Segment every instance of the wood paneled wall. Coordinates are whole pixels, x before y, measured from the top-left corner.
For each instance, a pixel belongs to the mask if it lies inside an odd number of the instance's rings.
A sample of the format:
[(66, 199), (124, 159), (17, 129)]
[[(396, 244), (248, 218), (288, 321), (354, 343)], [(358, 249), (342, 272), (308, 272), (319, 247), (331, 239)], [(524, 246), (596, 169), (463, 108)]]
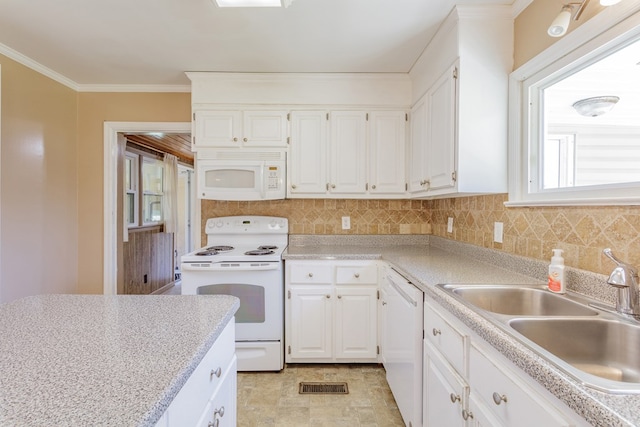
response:
[(173, 233), (163, 233), (157, 229), (129, 230), (129, 241), (123, 243), (124, 269), (124, 294), (149, 294), (174, 281), (174, 258)]

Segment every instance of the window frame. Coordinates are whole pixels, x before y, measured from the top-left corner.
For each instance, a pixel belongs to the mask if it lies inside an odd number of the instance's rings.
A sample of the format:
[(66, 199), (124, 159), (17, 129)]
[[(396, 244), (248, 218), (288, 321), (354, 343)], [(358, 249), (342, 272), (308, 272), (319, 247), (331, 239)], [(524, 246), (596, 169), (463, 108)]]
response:
[[(139, 197), (138, 193), (139, 187), (139, 179), (140, 175), (139, 170), (139, 154), (129, 151), (125, 151), (125, 161), (130, 160), (132, 161), (131, 166), (131, 188), (126, 188), (126, 164), (124, 169), (125, 173), (125, 177), (124, 181), (125, 185), (124, 195), (125, 213), (127, 224), (127, 228), (133, 228), (138, 226), (140, 218), (138, 210), (139, 208)], [(129, 222), (128, 210), (126, 210), (128, 195), (133, 194), (133, 212), (134, 222)]]
[[(155, 156), (128, 146), (124, 158), (133, 160), (132, 175), (132, 179), (135, 183), (135, 189), (125, 188), (123, 192), (123, 202), (126, 208), (128, 194), (134, 194), (134, 209), (135, 223), (128, 222), (128, 213), (125, 208), (125, 221), (127, 221), (127, 228), (132, 229), (148, 227), (160, 226), (164, 224), (164, 207), (162, 202), (162, 221), (144, 221), (145, 212), (144, 207), (144, 198), (149, 195), (154, 196), (159, 196), (162, 201), (165, 194), (164, 194), (166, 175), (164, 168), (164, 162)], [(162, 170), (162, 192), (149, 191), (144, 189), (143, 168), (144, 163), (153, 163), (159, 165)], [(124, 187), (126, 187), (126, 175), (123, 178), (125, 182)], [(126, 174), (126, 167), (124, 167), (124, 173)]]
[(512, 73), (509, 80), (509, 201), (504, 204), (510, 206), (560, 206), (583, 205), (640, 205), (640, 186), (638, 182), (584, 187), (573, 187), (538, 191), (542, 183), (539, 179), (542, 175), (541, 166), (538, 161), (539, 152), (538, 145), (542, 128), (542, 89), (619, 48), (640, 38), (640, 5), (623, 2), (607, 9), (607, 13), (600, 13), (576, 29)]

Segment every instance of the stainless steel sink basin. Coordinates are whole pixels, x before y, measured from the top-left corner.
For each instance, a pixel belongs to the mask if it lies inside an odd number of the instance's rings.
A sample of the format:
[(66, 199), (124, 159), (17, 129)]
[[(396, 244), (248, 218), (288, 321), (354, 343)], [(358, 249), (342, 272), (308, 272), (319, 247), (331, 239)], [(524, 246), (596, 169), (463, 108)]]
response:
[(518, 318), (508, 321), (509, 325), (520, 334), (576, 369), (594, 376), (614, 381), (608, 384), (601, 384), (602, 388), (607, 389), (617, 388), (613, 382), (632, 383), (640, 383), (640, 325), (633, 324), (611, 319), (587, 318)]
[(481, 285), (464, 286), (460, 285), (452, 288), (452, 292), (470, 304), (487, 311), (506, 315), (519, 316), (589, 316), (598, 315), (597, 311), (559, 295), (552, 293), (541, 286)]

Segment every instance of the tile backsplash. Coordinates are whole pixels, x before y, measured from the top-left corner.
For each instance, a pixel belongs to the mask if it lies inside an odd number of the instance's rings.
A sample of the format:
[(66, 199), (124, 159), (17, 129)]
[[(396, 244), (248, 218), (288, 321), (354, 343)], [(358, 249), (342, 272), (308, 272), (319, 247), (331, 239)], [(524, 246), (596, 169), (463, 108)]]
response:
[[(285, 217), (289, 219), (290, 234), (342, 235), (347, 234), (370, 235), (399, 234), (431, 234), (430, 219), (427, 201), (417, 200), (368, 200), (306, 199), (289, 199), (269, 201), (241, 202), (202, 200), (202, 229), (207, 218), (220, 216), (241, 215), (260, 215)], [(349, 216), (351, 228), (347, 230), (342, 230), (342, 216)], [(203, 235), (203, 242), (207, 238)]]
[[(518, 207), (505, 207), (503, 203), (507, 200), (507, 194), (502, 195), (478, 196), (451, 199), (431, 200), (428, 206), (433, 234), (438, 236), (541, 260), (550, 260), (553, 248), (561, 248), (567, 265), (585, 270), (608, 275), (614, 266), (610, 260), (602, 255), (602, 249), (610, 247), (618, 257), (640, 268), (640, 206)], [(502, 222), (504, 230), (503, 243), (494, 243), (493, 238), (494, 222)], [(453, 233), (447, 233), (447, 217), (454, 217)]]
[[(602, 255), (602, 248), (611, 247), (618, 257), (640, 268), (640, 206), (549, 207), (509, 208), (504, 206), (507, 194), (432, 200), (375, 200), (293, 199), (272, 201), (240, 202), (202, 200), (202, 231), (207, 218), (232, 215), (263, 215), (288, 217), (291, 234), (324, 235), (364, 235), (429, 234), (536, 259), (549, 260), (552, 248), (563, 248), (566, 265), (606, 275), (612, 270), (614, 264)], [(494, 222), (502, 222), (504, 230), (503, 243), (493, 243)], [(351, 227), (348, 231), (341, 228), (342, 216), (350, 216)], [(454, 218), (453, 233), (447, 233), (447, 220), (450, 216)]]

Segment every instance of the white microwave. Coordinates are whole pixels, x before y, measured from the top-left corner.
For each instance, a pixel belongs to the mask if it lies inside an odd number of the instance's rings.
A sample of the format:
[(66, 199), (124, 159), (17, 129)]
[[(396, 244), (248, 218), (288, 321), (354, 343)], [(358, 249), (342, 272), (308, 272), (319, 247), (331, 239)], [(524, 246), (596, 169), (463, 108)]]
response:
[(269, 200), (284, 199), (286, 194), (285, 180), (286, 174), (286, 151), (208, 151), (202, 150), (197, 152), (196, 165), (197, 194), (199, 198), (203, 199), (237, 201)]

